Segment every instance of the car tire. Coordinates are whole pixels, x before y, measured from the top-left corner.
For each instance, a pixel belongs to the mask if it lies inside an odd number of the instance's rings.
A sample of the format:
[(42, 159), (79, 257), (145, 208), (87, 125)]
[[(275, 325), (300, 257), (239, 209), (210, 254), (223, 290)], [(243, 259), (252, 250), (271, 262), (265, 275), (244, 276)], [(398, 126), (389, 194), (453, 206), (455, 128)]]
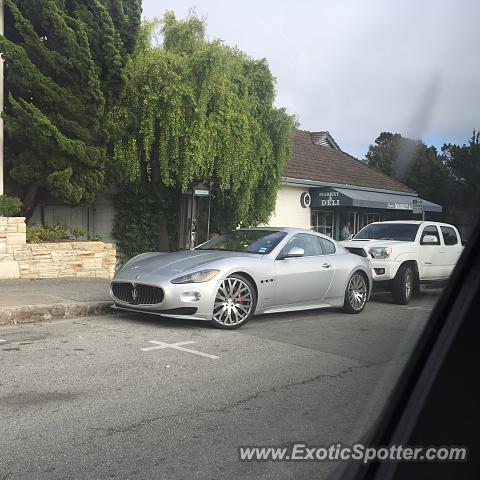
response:
[(392, 296), (394, 303), (401, 305), (407, 305), (411, 298), (414, 291), (414, 285), (415, 279), (413, 271), (410, 265), (405, 264), (401, 265), (392, 283)]
[(360, 271), (356, 271), (350, 278), (347, 284), (344, 301), (343, 310), (345, 313), (354, 314), (360, 313), (365, 307), (368, 297), (368, 281), (366, 275)]
[(240, 274), (233, 274), (223, 280), (218, 289), (215, 298), (213, 316), (210, 324), (216, 328), (232, 330), (245, 325), (254, 314), (257, 302), (257, 297), (255, 289), (251, 282), (244, 276)]
[(416, 297), (420, 295), (421, 291), (421, 287), (419, 275), (417, 270), (416, 272), (415, 270), (414, 275), (412, 291), (412, 297)]

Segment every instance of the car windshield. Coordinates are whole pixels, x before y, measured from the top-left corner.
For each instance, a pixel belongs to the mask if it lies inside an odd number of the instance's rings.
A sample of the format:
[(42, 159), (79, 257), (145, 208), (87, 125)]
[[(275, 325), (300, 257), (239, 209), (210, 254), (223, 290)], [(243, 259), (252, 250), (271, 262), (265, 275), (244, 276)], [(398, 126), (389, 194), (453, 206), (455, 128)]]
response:
[(286, 232), (281, 231), (261, 230), (236, 230), (213, 239), (197, 247), (197, 250), (218, 250), (249, 253), (256, 254), (268, 254), (273, 250), (286, 235)]
[(419, 227), (419, 224), (405, 223), (379, 223), (377, 224), (370, 224), (359, 232), (354, 238), (354, 240), (368, 240), (372, 239), (379, 240), (414, 241)]

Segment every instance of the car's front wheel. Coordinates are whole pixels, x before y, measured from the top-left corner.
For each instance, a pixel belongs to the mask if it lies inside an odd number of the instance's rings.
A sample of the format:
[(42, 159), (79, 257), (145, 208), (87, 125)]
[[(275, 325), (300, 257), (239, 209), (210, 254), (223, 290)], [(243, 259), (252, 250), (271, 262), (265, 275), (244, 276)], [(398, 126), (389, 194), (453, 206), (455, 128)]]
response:
[(223, 280), (216, 294), (213, 312), (213, 316), (211, 322), (214, 327), (225, 329), (233, 329), (238, 328), (246, 323), (251, 317), (255, 310), (257, 300), (255, 290), (253, 286), (249, 280), (240, 274), (233, 274)]
[(343, 310), (347, 313), (357, 314), (363, 310), (366, 304), (368, 296), (368, 286), (366, 276), (361, 272), (357, 270), (350, 278), (346, 289)]
[(394, 279), (392, 283), (392, 295), (393, 301), (397, 304), (404, 305), (408, 304), (411, 298), (414, 291), (414, 276), (412, 268), (407, 264), (400, 266)]

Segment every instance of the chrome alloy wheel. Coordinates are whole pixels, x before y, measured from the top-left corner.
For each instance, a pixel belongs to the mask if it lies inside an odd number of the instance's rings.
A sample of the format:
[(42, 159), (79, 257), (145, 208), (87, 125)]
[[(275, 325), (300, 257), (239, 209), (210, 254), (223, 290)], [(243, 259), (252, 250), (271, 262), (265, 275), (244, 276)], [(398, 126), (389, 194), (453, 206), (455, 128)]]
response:
[(230, 326), (239, 324), (247, 319), (252, 309), (253, 303), (253, 297), (250, 287), (242, 280), (238, 278), (226, 278), (220, 286), (217, 292), (214, 305), (213, 318), (217, 323)]
[(361, 274), (355, 273), (351, 278), (349, 282), (347, 290), (348, 294), (348, 300), (352, 308), (357, 311), (361, 310), (364, 306), (366, 302), (367, 298), (367, 286), (364, 278)]

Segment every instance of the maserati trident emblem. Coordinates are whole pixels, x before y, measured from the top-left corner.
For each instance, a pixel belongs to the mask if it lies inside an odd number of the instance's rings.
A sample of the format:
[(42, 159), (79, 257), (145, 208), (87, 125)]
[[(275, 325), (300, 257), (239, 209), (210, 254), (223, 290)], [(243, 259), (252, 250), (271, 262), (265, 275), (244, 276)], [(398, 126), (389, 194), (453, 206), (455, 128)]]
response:
[(135, 301), (136, 301), (138, 296), (135, 284), (133, 287), (132, 294), (132, 300)]

